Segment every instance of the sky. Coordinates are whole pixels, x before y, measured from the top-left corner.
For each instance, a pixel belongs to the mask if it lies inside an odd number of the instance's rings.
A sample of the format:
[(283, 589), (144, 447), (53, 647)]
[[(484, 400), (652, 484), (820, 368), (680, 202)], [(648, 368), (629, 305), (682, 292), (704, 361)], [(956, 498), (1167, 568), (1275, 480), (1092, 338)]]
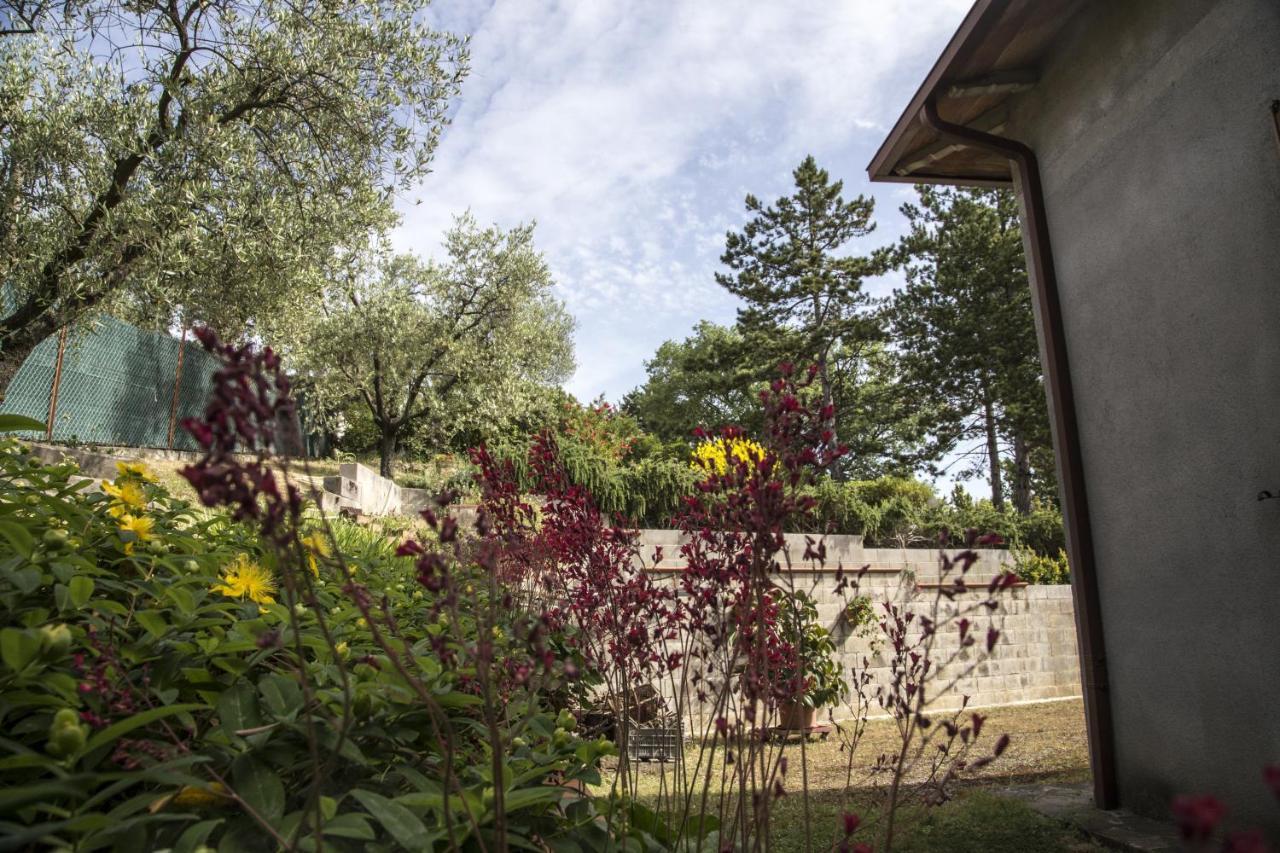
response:
[[(434, 256), (453, 217), (469, 209), (479, 221), (509, 227), (534, 220), (536, 243), (549, 261), (559, 295), (575, 318), (576, 370), (565, 387), (584, 402), (601, 395), (614, 402), (645, 380), (644, 363), (664, 340), (685, 338), (700, 319), (732, 323), (738, 301), (714, 282), (727, 230), (741, 228), (747, 192), (769, 202), (791, 192), (793, 170), (808, 153), (844, 185), (845, 196), (874, 195), (878, 227), (855, 251), (891, 243), (906, 227), (898, 207), (913, 195), (909, 187), (868, 183), (864, 168), (971, 4), (969, 0), (820, 0), (814, 2), (615, 0), (438, 0), (430, 12), (435, 26), (471, 35), (471, 71), (435, 157), (432, 174), (399, 204), (404, 220), (392, 239), (397, 248)], [(898, 282), (891, 276), (868, 284), (871, 293), (885, 294)]]

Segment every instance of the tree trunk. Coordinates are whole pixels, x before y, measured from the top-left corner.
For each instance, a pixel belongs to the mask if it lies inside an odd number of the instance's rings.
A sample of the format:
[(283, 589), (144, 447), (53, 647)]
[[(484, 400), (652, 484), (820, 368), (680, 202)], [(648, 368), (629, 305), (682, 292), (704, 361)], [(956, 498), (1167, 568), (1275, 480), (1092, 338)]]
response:
[(384, 427), (380, 441), (380, 475), (389, 479), (393, 478), (393, 464), (396, 447), (397, 431), (392, 428)]
[[(818, 360), (818, 372), (821, 390), (823, 407), (830, 407), (832, 415), (829, 425), (831, 432), (831, 439), (827, 448), (832, 454), (839, 445), (839, 432), (831, 381), (829, 377), (826, 356), (824, 355)], [(843, 468), (833, 463), (829, 468), (828, 472), (837, 483), (846, 479)]]
[(993, 507), (998, 511), (1004, 510), (1004, 492), (1000, 464), (997, 428), (993, 402), (989, 393), (984, 392), (984, 415), (987, 440), (987, 446)]
[(1012, 500), (1015, 510), (1021, 515), (1025, 516), (1031, 513), (1031, 476), (1030, 453), (1027, 443), (1021, 434), (1014, 434), (1014, 478), (1012, 486)]

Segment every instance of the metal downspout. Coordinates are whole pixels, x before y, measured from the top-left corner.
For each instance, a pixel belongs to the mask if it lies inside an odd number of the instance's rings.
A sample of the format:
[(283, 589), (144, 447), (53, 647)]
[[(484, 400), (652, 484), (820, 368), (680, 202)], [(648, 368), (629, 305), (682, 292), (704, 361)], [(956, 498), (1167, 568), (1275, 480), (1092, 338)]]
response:
[(1095, 805), (1103, 810), (1119, 807), (1114, 745), (1114, 732), (1093, 539), (1084, 477), (1074, 396), (1065, 341), (1058, 288), (1037, 159), (1031, 148), (1023, 143), (948, 122), (939, 117), (934, 97), (927, 99), (921, 112), (924, 123), (943, 136), (971, 146), (1001, 153), (1016, 165), (1023, 198), (1033, 287), (1036, 294), (1044, 340), (1045, 368), (1059, 470), (1076, 618)]

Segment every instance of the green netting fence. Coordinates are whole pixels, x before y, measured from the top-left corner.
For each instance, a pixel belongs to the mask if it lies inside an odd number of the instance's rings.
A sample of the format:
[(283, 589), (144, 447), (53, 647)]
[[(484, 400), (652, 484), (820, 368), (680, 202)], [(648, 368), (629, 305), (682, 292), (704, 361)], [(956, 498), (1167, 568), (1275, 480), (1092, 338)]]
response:
[[(200, 449), (180, 424), (183, 419), (203, 414), (218, 362), (193, 340), (181, 341), (172, 335), (141, 329), (107, 316), (83, 328), (45, 339), (29, 355), (11, 383), (0, 406), (0, 412), (24, 415), (48, 423), (54, 390), (54, 378), (58, 376), (51, 440), (69, 443), (188, 450)], [(309, 433), (304, 407), (300, 425), (308, 455), (319, 454), (319, 436)], [(62, 348), (61, 370), (56, 365)]]

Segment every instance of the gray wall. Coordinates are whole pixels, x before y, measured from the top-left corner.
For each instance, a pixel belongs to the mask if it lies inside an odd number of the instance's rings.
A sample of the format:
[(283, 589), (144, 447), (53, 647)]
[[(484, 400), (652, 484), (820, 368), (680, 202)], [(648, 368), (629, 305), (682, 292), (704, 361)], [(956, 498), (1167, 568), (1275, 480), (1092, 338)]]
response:
[(1262, 763), (1280, 761), (1280, 501), (1256, 502), (1260, 489), (1280, 490), (1280, 157), (1268, 105), (1280, 95), (1280, 4), (1273, 0), (1126, 0), (1092, 3), (1074, 22), (1042, 70), (1041, 84), (1014, 104), (1009, 135), (1029, 142), (1040, 157), (1081, 427), (1085, 471), (1094, 524), (1123, 803), (1136, 810), (1167, 817), (1169, 797), (1181, 791), (1209, 791), (1224, 798), (1238, 818), (1280, 828), (1280, 809), (1261, 784)]

